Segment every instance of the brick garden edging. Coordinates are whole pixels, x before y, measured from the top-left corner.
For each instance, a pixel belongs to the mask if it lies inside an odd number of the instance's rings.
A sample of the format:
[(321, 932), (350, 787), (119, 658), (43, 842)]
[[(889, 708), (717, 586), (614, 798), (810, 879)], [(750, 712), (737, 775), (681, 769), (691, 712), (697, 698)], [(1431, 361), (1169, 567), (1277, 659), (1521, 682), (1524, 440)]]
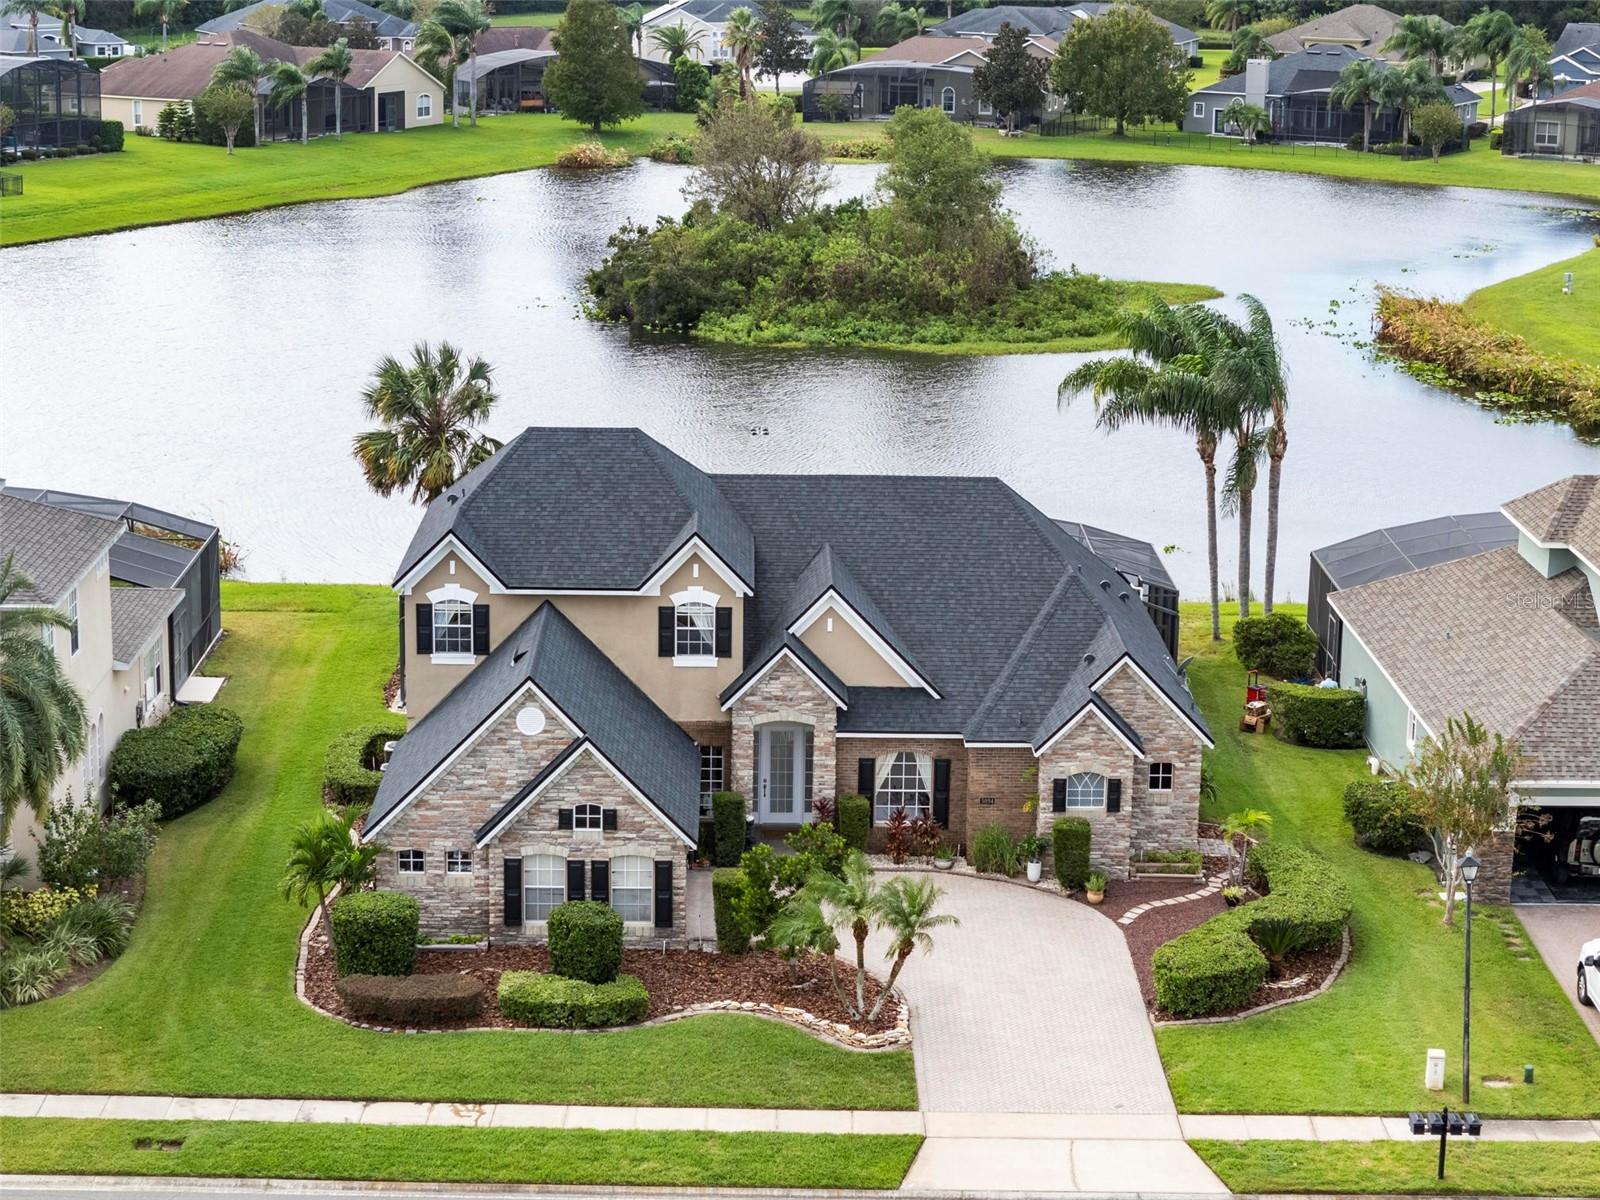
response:
[(879, 1033), (862, 1033), (843, 1023), (833, 1022), (796, 1007), (759, 1002), (725, 1000), (701, 1003), (633, 1025), (589, 1030), (540, 1029), (487, 1026), (455, 1028), (446, 1030), (394, 1027), (354, 1020), (315, 1005), (306, 993), (306, 966), (320, 909), (313, 909), (300, 936), (295, 973), (296, 997), (314, 1012), (352, 1027), (382, 1033), (419, 1034), (467, 1032), (601, 1034), (661, 1025), (695, 1016), (719, 1013), (736, 1013), (784, 1023), (800, 1029), (818, 1039), (851, 1051), (871, 1053), (908, 1048), (911, 1044), (909, 1007), (902, 993), (895, 991), (896, 1019), (893, 1029)]
[(1173, 1027), (1218, 1024), (1238, 1021), (1288, 1005), (1311, 999), (1324, 994), (1340, 976), (1349, 959), (1351, 948), (1351, 939), (1347, 924), (1342, 933), (1341, 952), (1328, 976), (1314, 990), (1299, 995), (1274, 1001), (1237, 1013), (1219, 1016), (1173, 1020), (1151, 1020), (1155, 1027)]

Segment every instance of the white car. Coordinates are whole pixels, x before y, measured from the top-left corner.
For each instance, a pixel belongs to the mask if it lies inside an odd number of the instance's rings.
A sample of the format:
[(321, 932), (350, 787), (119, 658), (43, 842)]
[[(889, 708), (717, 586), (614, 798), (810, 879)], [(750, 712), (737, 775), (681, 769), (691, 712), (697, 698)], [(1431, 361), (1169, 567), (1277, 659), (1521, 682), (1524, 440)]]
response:
[(1594, 1007), (1600, 994), (1600, 938), (1584, 943), (1579, 952), (1578, 973), (1576, 989), (1580, 1003)]

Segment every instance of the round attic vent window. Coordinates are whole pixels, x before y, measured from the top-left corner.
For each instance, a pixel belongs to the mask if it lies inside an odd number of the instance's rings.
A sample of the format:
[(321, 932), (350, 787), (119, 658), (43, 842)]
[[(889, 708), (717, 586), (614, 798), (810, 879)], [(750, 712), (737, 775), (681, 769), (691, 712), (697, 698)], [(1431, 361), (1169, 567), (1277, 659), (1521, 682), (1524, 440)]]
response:
[(528, 706), (519, 710), (516, 717), (516, 724), (519, 731), (523, 734), (529, 736), (537, 735), (543, 731), (546, 725), (546, 717), (538, 707)]

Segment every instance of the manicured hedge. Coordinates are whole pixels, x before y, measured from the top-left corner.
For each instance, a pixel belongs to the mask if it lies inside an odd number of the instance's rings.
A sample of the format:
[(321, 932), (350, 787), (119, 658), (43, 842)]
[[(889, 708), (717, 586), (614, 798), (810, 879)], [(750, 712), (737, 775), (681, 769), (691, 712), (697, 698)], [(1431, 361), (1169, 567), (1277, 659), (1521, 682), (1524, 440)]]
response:
[(624, 974), (609, 983), (596, 984), (533, 972), (506, 972), (501, 975), (498, 987), (498, 1001), (502, 1013), (512, 1020), (535, 1027), (566, 1028), (603, 1028), (637, 1023), (647, 1016), (649, 999), (646, 989), (637, 977)]
[(839, 798), (837, 823), (839, 832), (852, 849), (865, 852), (870, 834), (872, 819), (872, 808), (870, 798), (857, 794), (848, 794)]
[(478, 980), (462, 974), (400, 976), (380, 975), (348, 975), (337, 980), (336, 988), (347, 1009), (357, 1018), (396, 1025), (422, 1025), (473, 1018), (480, 1012), (482, 989)]
[(159, 804), (163, 818), (171, 819), (216, 797), (233, 775), (236, 753), (243, 727), (240, 718), (230, 710), (214, 705), (179, 707), (158, 725), (126, 732), (115, 746), (108, 763), (108, 779), (117, 805), (131, 807), (153, 800)]
[(1091, 824), (1084, 818), (1070, 817), (1057, 819), (1052, 828), (1052, 850), (1055, 874), (1062, 887), (1070, 891), (1083, 889), (1089, 872), (1091, 833)]
[(1237, 658), (1247, 668), (1258, 669), (1281, 679), (1303, 678), (1310, 674), (1318, 646), (1316, 637), (1304, 620), (1282, 611), (1256, 617), (1242, 618), (1236, 622), (1233, 632), (1233, 644)]
[(621, 915), (608, 904), (596, 901), (571, 901), (556, 906), (549, 914), (547, 932), (551, 969), (556, 975), (593, 984), (608, 983), (617, 978), (622, 958), (624, 924)]
[(397, 739), (405, 733), (405, 723), (403, 717), (392, 720), (363, 725), (341, 735), (330, 744), (324, 760), (323, 793), (326, 802), (342, 806), (354, 805), (366, 807), (372, 804), (383, 777), (381, 771), (366, 767), (364, 760), (381, 749), (383, 741)]
[(1379, 854), (1403, 855), (1418, 847), (1426, 836), (1425, 827), (1416, 814), (1414, 798), (1409, 788), (1399, 781), (1372, 779), (1351, 781), (1345, 788), (1343, 799), (1343, 813), (1353, 827), (1356, 844)]
[(109, 152), (118, 152), (124, 150), (125, 128), (121, 121), (106, 119), (101, 121), (98, 143), (100, 149)]
[(1289, 683), (1272, 683), (1267, 690), (1267, 698), (1272, 714), (1271, 729), (1276, 737), (1294, 744), (1320, 748), (1355, 748), (1364, 744), (1365, 696), (1358, 691)]
[(713, 896), (717, 949), (724, 954), (743, 954), (748, 950), (751, 934), (744, 916), (745, 907), (743, 901), (746, 879), (744, 871), (738, 868), (719, 868), (713, 872)]
[(732, 867), (737, 865), (745, 847), (746, 833), (746, 804), (742, 794), (735, 792), (720, 792), (713, 797), (712, 806), (716, 837), (714, 863), (718, 867)]
[(1225, 912), (1156, 949), (1151, 963), (1158, 1006), (1177, 1017), (1200, 1017), (1243, 1006), (1266, 979), (1268, 960), (1252, 939), (1252, 929), (1267, 921), (1291, 921), (1304, 932), (1303, 948), (1314, 949), (1338, 940), (1351, 914), (1351, 896), (1332, 865), (1312, 852), (1287, 844), (1261, 843), (1250, 852), (1249, 865), (1254, 877), (1272, 890), (1255, 902)]
[(330, 910), (331, 932), (338, 973), (342, 975), (374, 975), (397, 976), (409, 975), (414, 970), (419, 926), (419, 904), (413, 896), (394, 891), (348, 893), (337, 900)]
[(706, 862), (710, 862), (715, 858), (716, 838), (716, 828), (714, 820), (709, 817), (702, 817), (699, 822), (695, 857)]

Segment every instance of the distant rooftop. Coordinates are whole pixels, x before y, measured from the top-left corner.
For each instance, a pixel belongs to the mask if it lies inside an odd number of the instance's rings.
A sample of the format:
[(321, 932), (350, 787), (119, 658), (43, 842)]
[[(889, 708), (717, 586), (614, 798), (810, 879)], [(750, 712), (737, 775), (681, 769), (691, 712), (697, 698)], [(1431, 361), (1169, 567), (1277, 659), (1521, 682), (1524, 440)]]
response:
[(1312, 551), (1312, 559), (1321, 565), (1335, 589), (1349, 588), (1517, 543), (1517, 530), (1499, 511), (1441, 517), (1373, 531)]

